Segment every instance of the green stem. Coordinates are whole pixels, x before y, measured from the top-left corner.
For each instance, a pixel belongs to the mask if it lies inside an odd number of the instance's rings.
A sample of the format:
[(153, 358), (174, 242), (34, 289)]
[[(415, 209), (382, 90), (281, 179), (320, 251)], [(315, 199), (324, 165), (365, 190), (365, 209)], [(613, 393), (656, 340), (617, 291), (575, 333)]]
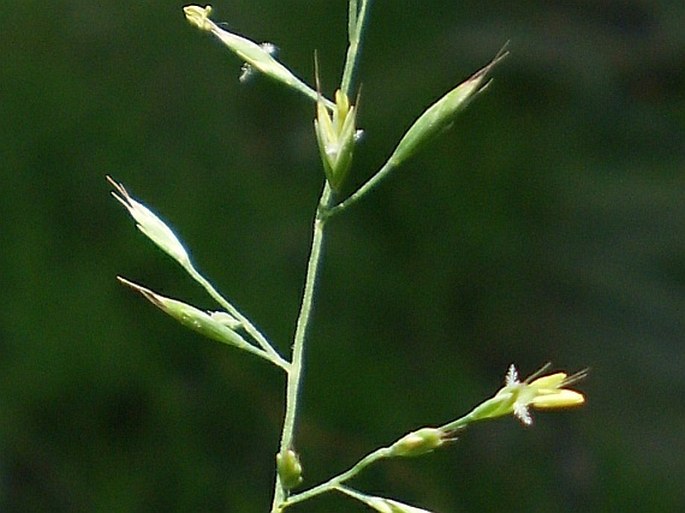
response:
[[(280, 445), (280, 453), (292, 448), (297, 412), (297, 406), (301, 382), (304, 350), (305, 343), (314, 299), (315, 287), (321, 260), (324, 236), (325, 219), (319, 214), (327, 209), (332, 201), (332, 191), (327, 182), (320, 198), (319, 207), (314, 222), (313, 234), (302, 301), (295, 332), (292, 357), (287, 383), (286, 408)], [(279, 512), (287, 496), (287, 492), (280, 483), (280, 479), (277, 474), (272, 507), (272, 513)]]
[(349, 43), (340, 89), (347, 97), (351, 96), (355, 71), (358, 67), (359, 55), (361, 48), (362, 36), (364, 32), (372, 2), (371, 0), (361, 0), (361, 6), (358, 5), (358, 0), (350, 0), (349, 7), (349, 21), (348, 25)]
[(231, 315), (241, 322), (243, 328), (262, 348), (266, 354), (264, 356), (273, 363), (288, 372), (290, 368), (290, 363), (283, 359), (273, 347), (262, 333), (252, 324), (250, 320), (246, 317), (217, 291), (207, 279), (203, 276), (193, 267), (185, 268), (193, 279), (201, 285), (216, 302), (220, 305)]
[[(357, 462), (354, 466), (322, 483), (302, 492), (292, 495), (282, 504), (282, 508), (288, 507), (297, 503), (310, 499), (314, 497), (340, 488), (342, 484), (354, 477), (371, 464), (383, 459), (392, 456), (392, 447), (382, 447), (370, 453)], [(473, 412), (470, 413), (460, 418), (439, 427), (445, 434), (465, 429), (473, 420)]]
[(326, 216), (329, 217), (339, 214), (361, 199), (369, 192), (377, 186), (383, 178), (384, 178), (396, 167), (389, 161), (365, 183), (351, 195), (346, 199), (340, 203), (332, 207), (326, 211)]
[(287, 507), (299, 502), (307, 500), (313, 497), (336, 489), (344, 482), (354, 477), (369, 465), (389, 456), (391, 451), (390, 447), (383, 447), (369, 454), (363, 458), (352, 467), (346, 471), (336, 476), (321, 484), (300, 493), (291, 496), (282, 506)]
[(462, 417), (451, 422), (445, 424), (438, 428), (442, 430), (447, 433), (460, 431), (464, 429), (474, 421), (473, 415), (473, 411), (468, 414)]
[[(280, 453), (292, 449), (297, 412), (297, 404), (301, 382), (302, 366), (305, 342), (313, 303), (316, 280), (321, 261), (326, 215), (333, 203), (333, 191), (326, 181), (319, 203), (314, 223), (313, 235), (302, 301), (294, 338), (291, 365), (288, 374), (286, 398), (286, 408), (280, 445)], [(355, 70), (358, 65), (362, 37), (372, 0), (361, 0), (361, 6), (358, 5), (358, 0), (350, 0), (349, 9), (349, 44), (340, 89), (349, 97), (351, 92)], [(288, 496), (288, 491), (283, 487), (277, 473), (271, 513), (280, 513)]]

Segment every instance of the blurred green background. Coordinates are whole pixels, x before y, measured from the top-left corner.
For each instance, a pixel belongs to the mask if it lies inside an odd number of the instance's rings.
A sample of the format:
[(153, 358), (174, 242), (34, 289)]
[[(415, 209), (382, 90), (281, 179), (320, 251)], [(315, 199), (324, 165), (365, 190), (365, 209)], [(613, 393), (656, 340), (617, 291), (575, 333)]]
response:
[[(685, 30), (685, 3), (679, 0), (576, 0), (501, 2), (426, 0), (376, 1), (362, 63), (359, 125), (367, 130), (350, 177), (349, 193), (383, 163), (404, 131), (425, 107), (488, 61), (508, 39), (511, 56), (493, 71), (493, 84), (443, 136), (331, 227), (308, 354), (298, 442), (308, 484), (316, 483), (411, 429), (452, 420), (498, 389), (511, 361), (526, 375), (549, 359), (569, 372), (589, 365), (586, 406), (578, 411), (536, 415), (535, 426), (524, 430), (513, 418), (484, 424), (468, 431), (454, 446), (426, 458), (380, 463), (354, 483), (359, 489), (400, 499), (439, 512), (657, 512), (685, 510)], [(186, 331), (114, 280), (117, 273), (207, 309), (216, 306), (164, 255), (148, 243), (109, 195), (108, 173), (171, 222), (191, 249), (199, 267), (286, 352), (298, 310), (314, 206), (323, 182), (312, 130), (313, 104), (263, 78), (238, 84), (240, 63), (217, 42), (186, 24), (178, 1), (5, 1), (0, 8), (0, 291), (0, 512), (268, 512), (281, 417), (283, 376), (263, 362)], [(318, 50), (324, 91), (333, 94), (345, 49), (346, 0), (216, 0), (215, 19), (256, 40), (276, 43), (286, 64), (311, 83), (314, 50)], [(296, 507), (301, 512), (366, 511), (363, 505), (328, 495)]]

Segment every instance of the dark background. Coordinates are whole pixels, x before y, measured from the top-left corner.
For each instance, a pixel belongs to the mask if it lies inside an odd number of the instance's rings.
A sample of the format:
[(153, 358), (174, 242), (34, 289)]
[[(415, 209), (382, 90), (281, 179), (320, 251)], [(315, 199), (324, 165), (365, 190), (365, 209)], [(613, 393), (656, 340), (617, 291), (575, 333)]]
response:
[[(509, 40), (510, 56), (494, 70), (494, 82), (447, 133), (391, 177), (372, 196), (331, 225), (309, 349), (297, 442), (308, 486), (348, 467), (364, 454), (410, 430), (454, 419), (500, 388), (508, 364), (515, 361), (525, 376), (549, 360), (570, 372), (589, 365), (586, 406), (576, 411), (537, 415), (532, 429), (507, 419), (475, 426), (451, 447), (425, 458), (380, 463), (354, 483), (358, 488), (440, 512), (546, 512), (681, 511), (685, 506), (685, 135), (685, 5), (682, 1), (590, 0), (500, 2), (425, 0), (375, 1), (361, 69), (362, 93), (358, 124), (367, 130), (349, 180), (349, 193), (383, 163), (404, 131), (425, 107), (485, 63)], [(4, 2), (0, 8), (0, 281), (0, 510), (4, 512), (267, 512), (269, 507), (282, 408), (283, 375), (263, 362), (185, 330), (114, 280), (117, 273), (204, 308), (216, 307), (165, 255), (148, 243), (109, 194), (105, 173), (125, 183), (131, 193), (168, 219), (192, 250), (197, 265), (286, 352), (294, 329), (310, 236), (310, 222), (323, 181), (312, 131), (313, 104), (262, 77), (242, 86), (237, 80), (240, 63), (217, 42), (186, 24), (178, 1), (33, 1)], [(282, 61), (312, 83), (314, 49), (318, 50), (324, 91), (332, 96), (345, 50), (346, 1), (217, 0), (215, 19), (254, 39), (277, 43)], [(364, 505), (328, 495), (297, 507), (300, 512), (364, 511)]]

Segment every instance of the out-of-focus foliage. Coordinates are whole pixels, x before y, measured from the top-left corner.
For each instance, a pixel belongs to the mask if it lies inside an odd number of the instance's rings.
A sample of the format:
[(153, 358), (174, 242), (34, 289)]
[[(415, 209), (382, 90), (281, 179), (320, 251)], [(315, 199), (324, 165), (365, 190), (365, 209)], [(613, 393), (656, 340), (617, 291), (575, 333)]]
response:
[[(495, 392), (509, 363), (516, 362), (524, 375), (549, 359), (571, 370), (589, 365), (592, 373), (583, 387), (589, 403), (579, 411), (538, 416), (530, 430), (509, 419), (471, 429), (454, 446), (417, 460), (382, 463), (356, 483), (359, 488), (441, 512), (680, 511), (684, 504), (685, 344), (685, 3), (675, 0), (650, 2), (634, 0), (499, 3), (408, 0), (375, 3), (365, 49), (357, 124), (367, 132), (348, 177), (350, 191), (381, 164), (418, 113), (482, 65), (509, 39), (511, 56), (494, 71), (494, 82), (443, 137), (332, 226), (308, 356), (298, 446), (307, 485), (345, 468), (368, 451), (422, 425), (444, 423)], [(216, 308), (162, 253), (149, 245), (109, 195), (104, 175), (109, 173), (174, 225), (203, 271), (286, 352), (298, 307), (313, 210), (323, 181), (312, 126), (314, 105), (264, 79), (238, 84), (240, 65), (224, 48), (185, 23), (180, 2), (33, 1), (5, 2), (0, 13), (0, 291), (0, 509), (4, 512), (267, 512), (281, 415), (282, 375), (268, 365), (182, 329), (115, 281), (117, 273), (204, 308)], [(345, 48), (345, 0), (214, 2), (216, 18), (253, 39), (277, 43), (282, 61), (312, 82), (314, 49), (318, 49), (324, 93), (334, 93)], [(341, 497), (322, 497), (297, 509), (311, 512), (364, 510)]]

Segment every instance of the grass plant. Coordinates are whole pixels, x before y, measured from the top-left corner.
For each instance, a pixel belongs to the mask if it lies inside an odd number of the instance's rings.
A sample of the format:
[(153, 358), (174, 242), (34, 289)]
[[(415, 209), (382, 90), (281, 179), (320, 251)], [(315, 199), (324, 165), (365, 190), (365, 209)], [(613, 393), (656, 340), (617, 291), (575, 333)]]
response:
[(187, 250), (166, 223), (150, 209), (132, 197), (123, 185), (109, 177), (114, 197), (128, 210), (140, 231), (171, 258), (216, 301), (221, 310), (206, 311), (176, 299), (165, 297), (125, 278), (118, 279), (182, 324), (209, 338), (255, 355), (285, 374), (285, 404), (279, 450), (274, 459), (274, 483), (271, 513), (278, 513), (325, 493), (340, 493), (381, 513), (418, 513), (428, 511), (390, 498), (371, 495), (351, 487), (348, 482), (369, 466), (383, 459), (421, 456), (443, 447), (475, 422), (512, 415), (527, 426), (532, 424), (531, 408), (554, 409), (576, 406), (585, 403), (583, 394), (568, 387), (586, 376), (584, 371), (570, 375), (564, 372), (547, 373), (548, 365), (521, 382), (514, 364), (508, 369), (502, 388), (467, 413), (440, 426), (423, 426), (382, 447), (371, 451), (350, 468), (337, 473), (327, 480), (304, 488), (302, 464), (295, 449), (295, 435), (299, 412), (298, 400), (303, 382), (303, 365), (312, 313), (316, 298), (316, 286), (323, 256), (322, 250), (332, 221), (369, 196), (384, 179), (452, 125), (456, 115), (465, 108), (488, 86), (492, 69), (507, 53), (504, 48), (488, 64), (465, 80), (420, 114), (400, 140), (385, 163), (362, 186), (345, 197), (340, 193), (353, 163), (354, 151), (362, 132), (355, 124), (360, 94), (355, 79), (372, 0), (349, 0), (348, 46), (339, 87), (332, 99), (324, 97), (319, 86), (318, 70), (314, 87), (307, 84), (273, 56), (272, 45), (260, 44), (226, 30), (210, 18), (212, 7), (189, 5), (184, 8), (185, 17), (193, 26), (216, 37), (244, 63), (242, 78), (254, 73), (260, 73), (312, 100), (315, 117), (313, 130), (320, 150), (322, 175), (322, 190), (315, 213), (303, 295), (289, 356), (280, 354), (273, 343), (194, 266)]

